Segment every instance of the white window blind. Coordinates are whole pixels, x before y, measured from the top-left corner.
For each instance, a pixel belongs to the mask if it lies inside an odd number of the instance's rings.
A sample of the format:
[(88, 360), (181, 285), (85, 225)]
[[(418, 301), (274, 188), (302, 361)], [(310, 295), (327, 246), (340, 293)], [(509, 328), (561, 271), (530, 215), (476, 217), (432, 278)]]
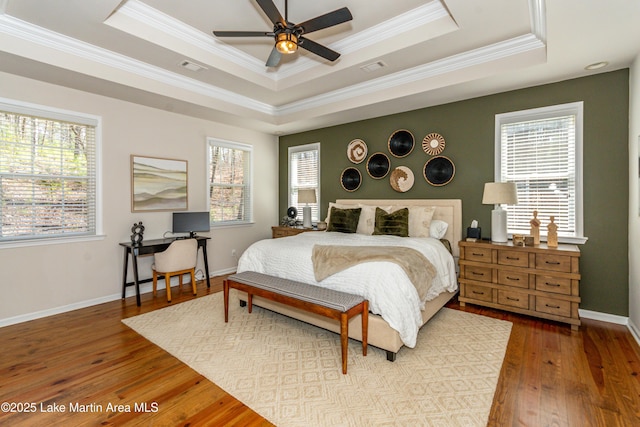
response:
[(209, 192), (211, 225), (228, 225), (252, 222), (252, 199), (251, 176), (252, 147), (248, 145), (208, 138), (209, 160)]
[(546, 235), (546, 227), (552, 215), (558, 227), (558, 235), (570, 238), (582, 238), (581, 167), (581, 126), (582, 104), (577, 103), (496, 116), (496, 131), (499, 136), (498, 180), (502, 182), (515, 182), (518, 190), (518, 204), (506, 207), (508, 211), (508, 233), (529, 233), (534, 210), (538, 210), (538, 219), (542, 220), (541, 235)]
[(309, 204), (312, 212), (312, 221), (316, 222), (320, 220), (319, 210), (320, 200), (320, 143), (314, 143), (301, 146), (289, 147), (289, 192), (288, 205), (296, 207), (299, 213), (298, 218), (302, 219), (302, 209), (307, 203), (298, 203), (298, 191), (304, 189), (314, 189), (316, 193), (316, 204)]
[(96, 138), (98, 119), (86, 116), (74, 116), (69, 113), (18, 104), (0, 103), (0, 242), (20, 241), (49, 238), (91, 235), (96, 235)]

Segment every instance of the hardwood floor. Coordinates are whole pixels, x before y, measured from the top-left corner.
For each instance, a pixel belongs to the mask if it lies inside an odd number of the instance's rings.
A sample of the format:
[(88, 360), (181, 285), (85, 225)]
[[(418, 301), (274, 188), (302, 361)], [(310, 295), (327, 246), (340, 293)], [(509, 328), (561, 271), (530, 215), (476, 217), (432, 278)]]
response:
[[(0, 329), (0, 402), (7, 402), (0, 412), (0, 425), (168, 425), (261, 426), (270, 425), (267, 421), (199, 374), (120, 323), (122, 319), (168, 306), (164, 292), (159, 292), (158, 297), (143, 294), (141, 307), (137, 307), (133, 297)], [(580, 331), (572, 332), (569, 326), (471, 305), (461, 308), (457, 302), (450, 302), (447, 307), (511, 321), (513, 328), (489, 419), (488, 426), (640, 426), (640, 348), (624, 326), (583, 319)], [(198, 297), (221, 290), (222, 278), (215, 278), (209, 291), (203, 283), (198, 284)], [(173, 304), (193, 299), (186, 285), (182, 292), (174, 296)]]

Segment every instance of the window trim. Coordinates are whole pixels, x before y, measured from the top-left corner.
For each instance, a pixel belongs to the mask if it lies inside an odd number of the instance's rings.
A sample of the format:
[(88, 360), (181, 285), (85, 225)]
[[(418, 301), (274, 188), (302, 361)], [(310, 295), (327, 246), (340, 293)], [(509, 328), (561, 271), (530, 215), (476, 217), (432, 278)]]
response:
[[(323, 220), (322, 215), (320, 211), (321, 201), (321, 146), (320, 142), (317, 142), (293, 146), (288, 147), (287, 160), (288, 183), (287, 196), (287, 206), (294, 206), (291, 197), (292, 192), (291, 173), (291, 155), (294, 153), (306, 151), (317, 150), (318, 154), (318, 167), (317, 174), (318, 178), (317, 180), (316, 203), (318, 207), (317, 211), (318, 215), (318, 219), (312, 217), (312, 222), (318, 222)], [(298, 215), (302, 215), (301, 211)]]
[(223, 228), (245, 226), (254, 224), (254, 165), (253, 146), (249, 144), (226, 140), (215, 137), (206, 137), (207, 163), (206, 167), (207, 185), (206, 187), (207, 191), (205, 198), (207, 207), (211, 208), (211, 200), (209, 195), (211, 191), (211, 182), (209, 173), (212, 160), (211, 155), (211, 146), (213, 145), (236, 150), (242, 150), (248, 152), (250, 156), (249, 173), (249, 200), (250, 218), (242, 220), (212, 221), (210, 216), (210, 226), (213, 228)]
[[(574, 236), (559, 236), (558, 241), (562, 243), (583, 244), (589, 239), (584, 234), (584, 221), (583, 194), (584, 190), (583, 171), (583, 139), (584, 101), (573, 102), (505, 113), (495, 114), (495, 148), (494, 176), (495, 182), (503, 182), (501, 172), (502, 160), (501, 147), (502, 149), (501, 130), (501, 125), (526, 121), (557, 117), (563, 115), (576, 115), (575, 134), (575, 180), (576, 200), (575, 207), (576, 211), (575, 224), (576, 231)], [(540, 235), (546, 237), (546, 229), (542, 226)], [(508, 230), (508, 236), (513, 235)]]
[(22, 247), (39, 246), (55, 244), (102, 240), (106, 237), (103, 227), (103, 190), (102, 167), (102, 117), (95, 115), (38, 104), (0, 97), (0, 110), (18, 114), (41, 117), (46, 119), (76, 123), (95, 127), (95, 192), (94, 196), (95, 204), (95, 230), (94, 234), (64, 236), (48, 236), (29, 238), (0, 242), (0, 249)]

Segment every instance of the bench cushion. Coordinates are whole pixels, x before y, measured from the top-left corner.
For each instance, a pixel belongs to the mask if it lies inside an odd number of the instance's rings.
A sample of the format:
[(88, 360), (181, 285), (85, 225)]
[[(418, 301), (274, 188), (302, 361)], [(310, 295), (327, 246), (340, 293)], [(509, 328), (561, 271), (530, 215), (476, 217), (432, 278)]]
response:
[(344, 312), (363, 302), (364, 298), (360, 296), (321, 287), (291, 280), (268, 275), (251, 271), (245, 271), (245, 272), (234, 274), (227, 278), (230, 280), (270, 291), (297, 299)]

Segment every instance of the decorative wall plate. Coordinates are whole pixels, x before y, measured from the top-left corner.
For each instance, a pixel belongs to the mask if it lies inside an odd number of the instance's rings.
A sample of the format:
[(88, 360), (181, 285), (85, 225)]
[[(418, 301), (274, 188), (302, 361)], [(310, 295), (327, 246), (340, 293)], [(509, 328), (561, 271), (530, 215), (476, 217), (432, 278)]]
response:
[(347, 151), (347, 156), (350, 161), (355, 164), (359, 164), (366, 158), (368, 153), (368, 149), (367, 145), (363, 140), (359, 139), (354, 139), (348, 144)]
[(455, 174), (455, 167), (452, 161), (448, 158), (444, 156), (439, 156), (431, 158), (427, 161), (424, 167), (423, 174), (428, 183), (434, 186), (442, 186), (448, 184), (452, 179)]
[(296, 207), (292, 206), (288, 208), (287, 213), (287, 217), (291, 219), (295, 219), (297, 216), (298, 212)]
[(360, 186), (362, 180), (360, 171), (356, 168), (352, 167), (347, 167), (342, 173), (340, 178), (343, 189), (349, 192), (353, 192), (357, 190)]
[(431, 133), (426, 135), (422, 143), (422, 147), (425, 152), (429, 155), (438, 155), (444, 150), (445, 146), (445, 140), (440, 134), (436, 133)]
[(395, 191), (403, 193), (411, 189), (414, 184), (414, 175), (410, 168), (405, 166), (399, 166), (394, 169), (391, 173), (390, 178), (390, 185)]
[(379, 179), (383, 178), (388, 174), (390, 167), (390, 161), (387, 155), (381, 152), (377, 152), (370, 156), (367, 162), (367, 171), (370, 176), (375, 179)]
[(390, 153), (394, 156), (400, 158), (404, 157), (410, 154), (413, 150), (415, 141), (413, 135), (410, 131), (403, 129), (397, 130), (389, 137), (388, 144), (388, 148)]

